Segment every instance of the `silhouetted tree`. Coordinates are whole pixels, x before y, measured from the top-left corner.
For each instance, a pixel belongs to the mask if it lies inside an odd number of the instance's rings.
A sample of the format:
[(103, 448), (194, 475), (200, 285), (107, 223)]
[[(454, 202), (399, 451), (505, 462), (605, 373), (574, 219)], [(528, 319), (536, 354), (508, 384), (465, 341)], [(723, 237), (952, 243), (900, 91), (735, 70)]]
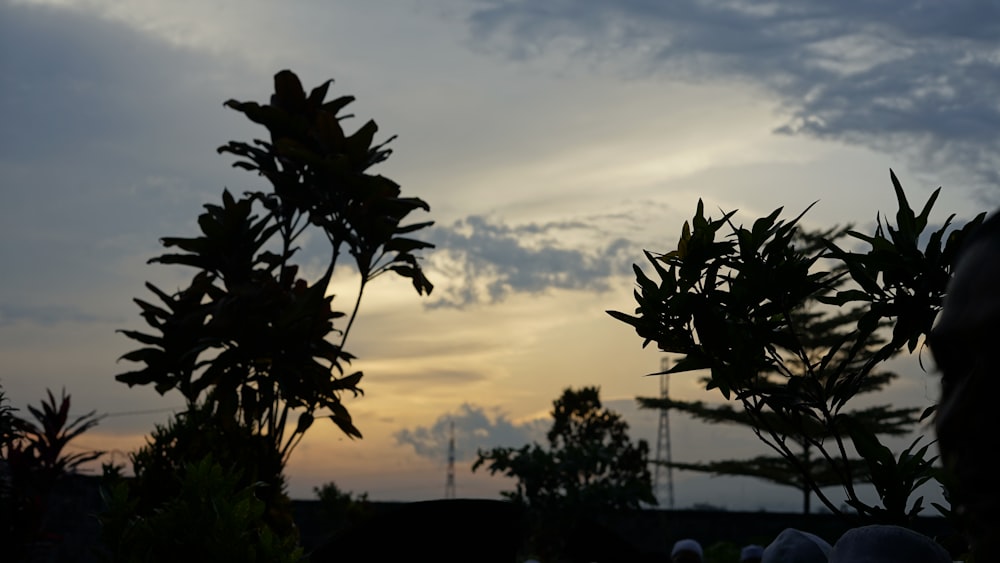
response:
[(168, 476), (170, 480), (162, 484), (175, 492), (154, 510), (138, 516), (140, 499), (130, 492), (127, 482), (118, 480), (103, 491), (106, 509), (99, 517), (104, 544), (100, 560), (125, 562), (168, 563), (180, 561), (213, 561), (299, 563), (307, 560), (295, 537), (278, 533), (268, 525), (266, 517), (267, 505), (256, 492), (262, 483), (242, 487), (242, 473), (237, 469), (225, 467), (209, 455), (196, 462), (183, 464), (182, 470)]
[(56, 400), (51, 390), (47, 390), (47, 400), (43, 400), (38, 407), (27, 406), (31, 418), (17, 416), (0, 387), (0, 541), (4, 555), (18, 561), (27, 551), (29, 545), (50, 535), (49, 500), (64, 477), (78, 472), (81, 465), (96, 459), (105, 453), (100, 451), (85, 451), (67, 452), (66, 447), (76, 438), (99, 423), (101, 418), (94, 411), (74, 417), (70, 416), (71, 398), (63, 389), (60, 400)]
[[(306, 95), (296, 75), (288, 70), (275, 74), (275, 90), (269, 105), (231, 100), (225, 104), (268, 128), (272, 141), (230, 142), (218, 150), (240, 156), (234, 166), (257, 172), (271, 184), (272, 191), (248, 192), (238, 199), (225, 190), (221, 205), (208, 204), (198, 221), (203, 234), (193, 238), (163, 237), (163, 246), (179, 250), (150, 260), (154, 263), (186, 265), (197, 270), (189, 286), (170, 295), (150, 283), (146, 284), (163, 305), (135, 299), (154, 334), (123, 329), (122, 333), (145, 346), (121, 357), (144, 365), (115, 377), (130, 386), (153, 384), (160, 394), (177, 388), (190, 403), (202, 400), (222, 417), (239, 420), (260, 435), (269, 436), (284, 460), (320, 411), (350, 437), (361, 437), (340, 397), (343, 392), (360, 393), (361, 371), (340, 377), (353, 356), (343, 350), (365, 289), (370, 280), (389, 271), (410, 278), (419, 294), (433, 290), (413, 252), (433, 245), (403, 236), (432, 223), (400, 224), (414, 210), (430, 208), (421, 199), (400, 197), (400, 187), (390, 179), (366, 171), (391, 155), (385, 144), (372, 145), (377, 126), (370, 120), (351, 136), (344, 133), (339, 112), (354, 99), (347, 95), (325, 102), (330, 80)], [(346, 250), (359, 274), (359, 294), (344, 329), (334, 329), (334, 321), (346, 315), (331, 308), (333, 297), (325, 295), (336, 265)], [(329, 258), (323, 274), (313, 282), (304, 279), (292, 260), (305, 233), (314, 231), (329, 242)], [(295, 409), (301, 412), (290, 434), (284, 432), (287, 418)]]
[(364, 492), (356, 495), (349, 491), (343, 491), (332, 481), (324, 483), (321, 487), (314, 487), (313, 491), (317, 497), (326, 526), (327, 533), (331, 535), (341, 533), (372, 517), (374, 511), (368, 500), (368, 493)]
[[(171, 294), (148, 282), (146, 286), (159, 302), (135, 298), (149, 331), (120, 330), (142, 346), (120, 358), (141, 365), (115, 378), (129, 385), (152, 385), (161, 394), (177, 389), (189, 405), (170, 427), (158, 429), (159, 436), (179, 439), (151, 445), (134, 457), (137, 480), (201, 466), (202, 457), (210, 453), (223, 472), (222, 481), (234, 480), (234, 491), (251, 490), (266, 502), (265, 513), (270, 524), (279, 521), (273, 509), (285, 503), (282, 471), (293, 449), (317, 418), (327, 418), (351, 438), (362, 437), (342, 400), (344, 394), (360, 395), (362, 372), (344, 372), (353, 356), (344, 349), (367, 285), (378, 276), (391, 272), (409, 279), (418, 294), (429, 294), (433, 287), (423, 273), (416, 253), (433, 245), (407, 236), (433, 223), (402, 223), (414, 211), (430, 209), (420, 198), (402, 197), (399, 184), (368, 169), (390, 157), (389, 141), (372, 143), (379, 127), (371, 120), (349, 135), (344, 132), (342, 110), (355, 99), (346, 95), (327, 101), (329, 79), (306, 95), (297, 75), (285, 69), (274, 76), (274, 92), (267, 104), (229, 100), (224, 104), (267, 128), (270, 139), (228, 143), (217, 150), (237, 156), (234, 166), (254, 172), (267, 181), (270, 189), (235, 196), (225, 189), (220, 204), (206, 204), (197, 222), (201, 233), (193, 238), (167, 237), (160, 240), (170, 251), (149, 262), (190, 267), (195, 271), (188, 285)], [(358, 293), (349, 314), (335, 310), (328, 289), (336, 267), (345, 256), (358, 276)], [(307, 279), (294, 260), (308, 241), (318, 241), (327, 257), (316, 279)], [(180, 487), (187, 482), (181, 474), (176, 480), (155, 480), (156, 486)], [(246, 483), (247, 479), (266, 483), (266, 494)]]
[(628, 425), (619, 414), (602, 407), (597, 387), (585, 387), (579, 390), (567, 389), (554, 403), (552, 427), (547, 434), (548, 448), (536, 443), (518, 448), (495, 448), (487, 452), (479, 451), (473, 470), (485, 465), (492, 475), (499, 472), (517, 479), (516, 490), (503, 493), (508, 499), (534, 507), (565, 506), (638, 508), (642, 502), (655, 504), (648, 466), (648, 444), (642, 439), (633, 445), (628, 435)]
[(643, 503), (656, 504), (649, 467), (649, 446), (643, 439), (633, 444), (628, 435), (628, 425), (619, 414), (602, 407), (598, 387), (584, 387), (578, 390), (568, 389), (553, 403), (553, 424), (547, 435), (548, 447), (535, 443), (516, 448), (494, 448), (488, 452), (480, 450), (472, 467), (473, 471), (485, 465), (491, 474), (501, 473), (518, 481), (515, 490), (503, 492), (503, 496), (528, 509), (529, 525), (534, 531), (531, 542), (538, 550), (559, 556), (566, 550), (565, 539), (588, 518), (608, 510), (637, 509)]
[[(749, 459), (687, 463), (669, 462), (673, 468), (714, 474), (756, 477), (770, 482), (799, 489), (803, 495), (803, 513), (810, 513), (811, 490), (807, 479), (822, 488), (841, 484), (842, 476), (821, 456), (816, 455), (813, 443), (835, 438), (830, 430), (817, 419), (803, 419), (792, 424), (776, 413), (765, 410), (753, 416), (741, 407), (735, 409), (732, 404), (710, 406), (701, 401), (683, 401), (667, 398), (639, 397), (640, 408), (678, 410), (704, 422), (741, 425), (752, 429), (759, 419), (766, 419), (766, 426), (787, 437), (798, 458), (798, 464), (792, 465), (783, 456), (759, 456)], [(886, 341), (877, 334), (871, 334), (852, 359), (847, 356), (852, 346), (845, 346), (857, 332), (855, 326), (864, 313), (863, 307), (832, 308), (808, 299), (800, 309), (794, 310), (789, 315), (803, 355), (788, 355), (784, 362), (793, 377), (811, 377), (825, 382), (844, 369), (843, 362), (854, 365), (845, 369), (859, 369)], [(909, 433), (919, 420), (921, 409), (917, 407), (900, 408), (889, 405), (877, 405), (843, 412), (849, 417), (861, 423), (877, 435), (901, 436)], [(838, 241), (851, 229), (837, 227), (825, 231), (809, 232), (799, 231), (795, 243), (799, 252), (816, 252), (828, 241)], [(873, 369), (864, 380), (857, 394), (870, 393), (880, 390), (899, 377), (897, 373)], [(868, 468), (863, 458), (852, 457), (845, 462), (857, 482), (868, 480)], [(765, 377), (759, 383), (781, 385), (782, 373), (762, 372)], [(834, 348), (838, 348), (826, 361), (822, 361)], [(707, 387), (711, 382), (709, 377), (701, 380)], [(833, 265), (835, 270), (844, 266)]]
[[(685, 222), (676, 250), (663, 254), (645, 253), (659, 280), (654, 281), (635, 265), (637, 307), (633, 315), (609, 310), (610, 315), (634, 327), (646, 345), (655, 341), (660, 350), (683, 356), (668, 372), (710, 370), (708, 387), (740, 401), (758, 436), (799, 472), (803, 481), (832, 512), (844, 514), (825, 494), (787, 432), (791, 426), (838, 477), (849, 504), (863, 519), (906, 524), (924, 508), (920, 497), (909, 506), (909, 498), (916, 488), (934, 477), (935, 468), (919, 438), (897, 457), (877, 439), (877, 429), (845, 411), (846, 404), (869, 385), (877, 367), (905, 347), (912, 353), (929, 331), (942, 302), (958, 248), (967, 230), (981, 222), (985, 213), (949, 233), (952, 219), (925, 237), (929, 214), (940, 190), (935, 191), (919, 214), (913, 212), (895, 175), (889, 171), (898, 202), (895, 228), (879, 219), (872, 236), (849, 230), (849, 235), (871, 247), (867, 252), (846, 251), (828, 239), (814, 252), (796, 247), (799, 216), (789, 221), (779, 220), (781, 207), (747, 227), (732, 225), (732, 211), (717, 219), (706, 218), (701, 201), (690, 224)], [(796, 314), (813, 301), (838, 307), (860, 302), (863, 310), (853, 330), (832, 341), (820, 357), (812, 357)], [(868, 478), (882, 505), (865, 504), (856, 492), (851, 446), (865, 462)], [(825, 432), (817, 435), (806, 431), (807, 425), (819, 425)], [(718, 239), (721, 229), (729, 225), (731, 235)], [(886, 333), (884, 345), (870, 345)], [(851, 285), (841, 288), (843, 277), (848, 276)]]

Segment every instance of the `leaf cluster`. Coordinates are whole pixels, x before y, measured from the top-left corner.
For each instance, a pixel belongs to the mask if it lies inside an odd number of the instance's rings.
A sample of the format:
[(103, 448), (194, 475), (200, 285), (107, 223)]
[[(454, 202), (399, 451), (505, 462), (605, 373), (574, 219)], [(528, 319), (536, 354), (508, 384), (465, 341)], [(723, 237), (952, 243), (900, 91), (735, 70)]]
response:
[(151, 513), (140, 513), (138, 506), (142, 499), (133, 495), (125, 481), (115, 483), (101, 490), (107, 510), (100, 515), (105, 550), (103, 558), (110, 562), (209, 561), (259, 562), (293, 562), (305, 560), (302, 549), (296, 545), (295, 537), (277, 535), (265, 522), (265, 503), (257, 498), (255, 491), (258, 485), (243, 486), (239, 470), (221, 465), (209, 455), (197, 462), (185, 464), (183, 471), (172, 476), (176, 483), (166, 483), (178, 492)]
[[(316, 418), (327, 417), (350, 438), (362, 437), (342, 401), (343, 393), (360, 394), (362, 373), (344, 370), (353, 358), (344, 348), (367, 282), (388, 271), (410, 279), (418, 294), (429, 294), (433, 288), (419, 264), (417, 253), (433, 246), (410, 236), (432, 222), (403, 223), (411, 212), (430, 209), (420, 198), (402, 197), (400, 187), (392, 180), (367, 171), (392, 153), (384, 144), (373, 143), (377, 127), (372, 120), (350, 135), (343, 130), (341, 110), (354, 99), (348, 95), (326, 101), (331, 81), (325, 82), (306, 95), (297, 76), (286, 69), (276, 74), (270, 104), (229, 100), (225, 105), (268, 129), (270, 139), (227, 143), (218, 152), (237, 156), (234, 166), (255, 172), (270, 184), (270, 190), (249, 192), (238, 198), (226, 190), (220, 204), (207, 204), (198, 219), (199, 235), (192, 237), (165, 237), (160, 241), (168, 251), (149, 262), (185, 266), (196, 270), (188, 286), (171, 293), (146, 283), (156, 300), (134, 299), (149, 330), (121, 330), (124, 335), (142, 345), (120, 358), (140, 365), (115, 377), (127, 385), (152, 385), (161, 394), (177, 389), (192, 406), (202, 400), (213, 414), (233, 420), (272, 440), (284, 460)], [(360, 276), (360, 290), (350, 314), (335, 310), (327, 289), (339, 259), (346, 250)], [(328, 241), (329, 258), (322, 276), (312, 281), (303, 276), (295, 260), (302, 241), (315, 231)], [(292, 410), (299, 413), (291, 434), (284, 432)]]
[[(794, 454), (798, 460), (793, 464), (783, 455), (763, 456), (747, 459), (689, 463), (662, 462), (667, 466), (679, 469), (721, 475), (747, 476), (798, 489), (803, 494), (803, 513), (811, 512), (811, 482), (821, 488), (840, 485), (844, 475), (850, 475), (854, 482), (869, 482), (866, 461), (857, 457), (848, 457), (839, 461), (844, 473), (838, 472), (822, 454), (817, 457), (815, 444), (834, 438), (830, 426), (815, 418), (789, 419), (765, 408), (751, 413), (740, 404), (737, 409), (730, 403), (710, 405), (700, 401), (681, 401), (665, 397), (650, 398), (638, 397), (639, 408), (680, 411), (711, 424), (735, 424), (749, 428), (762, 427), (786, 439), (790, 454)], [(823, 311), (817, 305), (792, 313), (802, 345), (802, 356), (785, 356), (785, 367), (797, 376), (827, 379), (841, 369), (857, 369), (865, 363), (867, 355), (875, 353), (883, 341), (872, 337), (863, 351), (847, 364), (837, 360), (826, 362), (826, 368), (814, 367), (845, 334), (853, 333), (855, 324), (863, 312), (857, 308)], [(910, 432), (919, 420), (920, 408), (889, 405), (876, 405), (848, 411), (849, 419), (858, 421), (876, 435), (902, 436)], [(892, 371), (879, 370), (868, 373), (858, 394), (878, 391), (900, 376)], [(814, 240), (818, 237), (841, 237), (846, 230), (834, 229), (819, 233), (800, 233), (804, 241)], [(841, 417), (834, 421), (832, 431), (846, 435), (848, 430), (842, 423), (837, 424)], [(847, 356), (845, 352), (838, 352), (839, 357)], [(701, 379), (707, 385), (710, 381)]]
[(130, 495), (138, 500), (135, 506), (135, 515), (151, 515), (181, 493), (180, 486), (184, 473), (191, 465), (199, 463), (209, 456), (222, 467), (238, 469), (238, 489), (253, 488), (253, 493), (263, 504), (265, 508), (263, 520), (275, 533), (283, 536), (296, 534), (285, 479), (282, 473), (283, 460), (268, 438), (260, 435), (234, 420), (213, 413), (203, 405), (193, 407), (176, 415), (166, 424), (157, 424), (145, 445), (130, 455), (134, 478), (128, 480)]
[(273, 185), (272, 194), (259, 194), (283, 227), (293, 228), (299, 226), (297, 219), (304, 219), (321, 229), (336, 250), (344, 244), (354, 258), (362, 276), (368, 278), (389, 270), (410, 279), (418, 293), (430, 293), (433, 288), (418, 265), (414, 251), (434, 247), (429, 243), (402, 236), (429, 226), (432, 222), (401, 225), (406, 216), (418, 209), (429, 211), (429, 206), (417, 197), (401, 197), (400, 186), (386, 177), (366, 173), (370, 167), (388, 158), (392, 151), (385, 147), (392, 139), (376, 145), (372, 142), (379, 127), (371, 119), (351, 135), (346, 135), (341, 125), (340, 111), (355, 99), (351, 95), (325, 101), (331, 79), (306, 94), (296, 74), (286, 70), (275, 74), (275, 90), (269, 105), (229, 100), (224, 104), (269, 129), (271, 141), (255, 140), (253, 144), (233, 141), (219, 148), (219, 153), (230, 153), (239, 157), (234, 166), (257, 172)]
[(9, 442), (5, 458), (16, 466), (21, 464), (25, 470), (49, 485), (62, 475), (76, 472), (81, 465), (99, 458), (105, 452), (95, 451), (68, 453), (63, 451), (70, 442), (99, 423), (101, 419), (94, 411), (70, 419), (71, 397), (63, 390), (58, 403), (51, 391), (47, 389), (47, 400), (43, 400), (38, 407), (29, 405), (28, 410), (34, 421), (25, 418), (13, 417), (11, 426), (15, 429), (17, 438)]
[[(789, 221), (778, 220), (781, 207), (766, 217), (756, 220), (751, 229), (733, 226), (729, 221), (736, 212), (729, 212), (717, 221), (705, 216), (703, 203), (699, 201), (694, 219), (684, 224), (677, 249), (665, 254), (644, 253), (660, 280), (654, 281), (637, 265), (633, 267), (638, 287), (633, 293), (638, 305), (633, 315), (608, 310), (611, 316), (633, 326), (646, 345), (654, 341), (662, 351), (684, 355), (671, 369), (671, 373), (708, 369), (711, 375), (710, 388), (718, 388), (728, 399), (733, 391), (760, 388), (763, 382), (760, 374), (781, 371), (780, 350), (796, 350), (798, 342), (790, 317), (810, 296), (830, 290), (838, 280), (835, 274), (813, 268), (822, 256), (799, 252), (793, 244), (799, 217)], [(732, 234), (724, 238), (719, 232), (729, 224)], [(771, 387), (768, 392), (779, 396), (782, 390)]]
[[(681, 357), (665, 374), (702, 370), (709, 372), (706, 386), (741, 402), (757, 433), (809, 482), (810, 470), (788, 445), (789, 436), (818, 451), (841, 476), (840, 483), (863, 516), (884, 519), (883, 508), (900, 522), (913, 515), (902, 502), (925, 478), (934, 459), (925, 458), (926, 448), (908, 450), (911, 462), (885, 463), (878, 448), (877, 427), (843, 409), (858, 394), (878, 386), (876, 367), (905, 348), (913, 352), (929, 330), (940, 307), (962, 237), (983, 220), (983, 213), (961, 228), (951, 228), (952, 217), (926, 237), (929, 215), (940, 189), (934, 192), (919, 215), (912, 210), (894, 173), (889, 171), (899, 206), (895, 227), (879, 218), (872, 236), (848, 229), (845, 233), (870, 249), (866, 251), (845, 251), (830, 234), (813, 237), (811, 244), (801, 244), (799, 221), (812, 206), (790, 220), (781, 219), (782, 207), (754, 221), (749, 228), (731, 223), (735, 211), (725, 212), (720, 219), (707, 218), (701, 200), (691, 221), (684, 224), (676, 250), (662, 254), (644, 253), (656, 277), (635, 266), (637, 306), (632, 314), (607, 311), (613, 317), (633, 327), (645, 346), (654, 341), (660, 350)], [(806, 328), (817, 321), (801, 315), (814, 310), (817, 303), (836, 308), (854, 304), (857, 321), (850, 330), (837, 333), (817, 349)], [(870, 478), (887, 506), (869, 507), (856, 498), (848, 446), (850, 442), (872, 468)], [(831, 510), (839, 512), (814, 482), (809, 485)]]
[(103, 451), (82, 451), (68, 453), (64, 450), (76, 438), (99, 423), (101, 418), (94, 411), (74, 418), (70, 416), (71, 399), (64, 389), (58, 402), (51, 391), (47, 389), (47, 398), (37, 406), (27, 406), (32, 419), (19, 417), (8, 403), (2, 388), (0, 388), (0, 545), (4, 546), (4, 554), (17, 561), (24, 556), (29, 545), (49, 533), (47, 526), (51, 518), (48, 514), (50, 497), (62, 478), (79, 470), (80, 466), (101, 456)]
[(252, 212), (252, 198), (236, 200), (226, 191), (221, 206), (209, 205), (198, 220), (204, 235), (193, 239), (164, 239), (164, 244), (187, 250), (189, 254), (167, 254), (152, 261), (199, 268), (189, 287), (170, 295), (148, 282), (147, 286), (160, 300), (160, 305), (136, 298), (144, 319), (159, 335), (124, 329), (123, 334), (146, 345), (121, 357), (144, 365), (139, 369), (115, 377), (130, 386), (152, 384), (160, 394), (177, 388), (191, 404), (210, 391), (206, 399), (224, 415), (236, 418), (238, 414), (245, 424), (262, 423), (264, 432), (275, 433), (282, 424), (279, 400), (290, 408), (329, 409), (331, 419), (350, 436), (361, 437), (339, 399), (342, 392), (360, 393), (361, 371), (337, 378), (330, 372), (344, 373), (343, 366), (354, 358), (329, 339), (336, 335), (333, 321), (345, 315), (332, 309), (333, 296), (325, 295), (329, 279), (325, 276), (311, 284), (298, 276), (298, 266), (284, 262), (292, 253), (281, 256), (260, 249), (279, 230), (267, 219), (257, 219)]
[(954, 271), (958, 254), (966, 239), (985, 219), (986, 212), (980, 213), (960, 227), (953, 227), (953, 213), (935, 230), (928, 232), (930, 213), (942, 189), (935, 189), (918, 215), (910, 206), (898, 178), (889, 171), (898, 206), (895, 227), (879, 216), (875, 231), (871, 236), (851, 230), (850, 235), (869, 246), (866, 252), (847, 251), (830, 240), (828, 244), (832, 257), (845, 265), (856, 288), (839, 291), (834, 295), (820, 297), (821, 301), (836, 306), (859, 302), (866, 312), (857, 324), (861, 342), (875, 334), (886, 319), (892, 319), (891, 338), (868, 361), (867, 369), (889, 358), (904, 346), (912, 353), (924, 340), (941, 310), (948, 283)]

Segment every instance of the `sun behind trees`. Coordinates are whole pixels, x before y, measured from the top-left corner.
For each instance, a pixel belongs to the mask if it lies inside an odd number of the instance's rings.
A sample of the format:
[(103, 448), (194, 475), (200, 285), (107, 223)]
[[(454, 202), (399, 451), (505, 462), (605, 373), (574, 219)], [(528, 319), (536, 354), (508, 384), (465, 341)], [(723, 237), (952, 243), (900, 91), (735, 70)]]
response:
[[(294, 72), (277, 72), (269, 105), (231, 100), (224, 104), (269, 129), (270, 141), (229, 142), (218, 150), (239, 157), (233, 165), (256, 173), (270, 183), (270, 190), (247, 192), (238, 197), (224, 190), (221, 204), (207, 204), (198, 221), (202, 234), (191, 238), (165, 237), (160, 242), (171, 251), (149, 262), (194, 268), (190, 285), (170, 294), (147, 282), (146, 286), (159, 302), (135, 299), (150, 332), (120, 331), (143, 346), (121, 357), (140, 366), (115, 378), (129, 385), (153, 385), (161, 395), (177, 389), (187, 401), (187, 410), (154, 432), (151, 442), (132, 457), (137, 475), (130, 488), (122, 481), (110, 493), (112, 508), (104, 517), (106, 539), (116, 560), (175, 560), (202, 547), (222, 560), (295, 559), (296, 534), (284, 485), (283, 470), (293, 449), (317, 418), (327, 418), (352, 439), (362, 436), (342, 400), (343, 394), (360, 395), (362, 373), (344, 371), (354, 357), (344, 349), (367, 283), (388, 271), (410, 279), (418, 294), (429, 294), (433, 286), (423, 274), (416, 252), (433, 245), (405, 236), (433, 223), (402, 224), (411, 212), (430, 209), (422, 199), (401, 196), (399, 184), (367, 170), (390, 156), (387, 142), (372, 144), (378, 126), (370, 120), (349, 136), (343, 131), (341, 110), (354, 99), (348, 95), (325, 101), (331, 80), (306, 93)], [(348, 258), (359, 277), (358, 295), (349, 314), (335, 310), (327, 287), (341, 258)], [(176, 533), (190, 542), (172, 542), (171, 534), (150, 529), (147, 521), (155, 513), (161, 525), (187, 527), (183, 515), (197, 513), (206, 499), (235, 507), (213, 519), (198, 518), (198, 534)], [(325, 270), (314, 280), (307, 279), (294, 259), (304, 251), (301, 245), (326, 239), (326, 251), (310, 246), (311, 256), (326, 254)], [(225, 543), (212, 535), (229, 534)]]

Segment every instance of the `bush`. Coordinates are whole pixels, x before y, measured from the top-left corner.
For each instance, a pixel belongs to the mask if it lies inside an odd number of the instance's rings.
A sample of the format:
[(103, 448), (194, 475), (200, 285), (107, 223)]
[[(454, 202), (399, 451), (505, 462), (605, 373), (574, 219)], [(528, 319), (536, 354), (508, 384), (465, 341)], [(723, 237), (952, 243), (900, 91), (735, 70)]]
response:
[(209, 455), (197, 462), (185, 464), (172, 482), (176, 494), (145, 515), (138, 509), (143, 500), (131, 491), (127, 480), (118, 480), (102, 491), (107, 508), (100, 518), (107, 560), (117, 562), (166, 562), (189, 561), (264, 562), (294, 562), (304, 560), (302, 549), (298, 547), (295, 537), (277, 535), (265, 521), (265, 504), (256, 494), (261, 485), (240, 486), (245, 476), (233, 467), (226, 468)]
[(139, 503), (136, 508), (140, 515), (149, 515), (180, 492), (180, 482), (177, 477), (183, 478), (184, 468), (210, 456), (224, 468), (239, 468), (238, 488), (243, 489), (253, 486), (255, 495), (265, 506), (264, 522), (279, 536), (297, 537), (292, 515), (291, 502), (287, 495), (280, 454), (275, 450), (271, 441), (251, 431), (230, 418), (214, 416), (203, 406), (191, 405), (188, 411), (179, 414), (165, 426), (158, 425), (145, 446), (131, 456), (135, 477), (130, 486)]

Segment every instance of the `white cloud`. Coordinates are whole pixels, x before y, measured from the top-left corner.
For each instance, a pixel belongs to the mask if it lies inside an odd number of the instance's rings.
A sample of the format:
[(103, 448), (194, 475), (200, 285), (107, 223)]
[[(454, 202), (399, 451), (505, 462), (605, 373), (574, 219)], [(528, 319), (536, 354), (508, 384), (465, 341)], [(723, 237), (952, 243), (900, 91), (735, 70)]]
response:
[(993, 206), (999, 202), (991, 188), (997, 184), (1000, 109), (995, 102), (1000, 89), (996, 56), (997, 7), (973, 1), (944, 4), (887, 5), (861, 2), (775, 2), (765, 10), (748, 10), (750, 3), (673, 2), (653, 5), (647, 2), (549, 2), (541, 10), (532, 2), (497, 0), (484, 3), (468, 20), (474, 36), (517, 58), (536, 56), (568, 37), (581, 44), (575, 53), (590, 58), (623, 55), (619, 61), (629, 62), (637, 45), (641, 45), (644, 68), (665, 78), (714, 81), (736, 78), (773, 92), (789, 119), (778, 131), (844, 141), (890, 153), (916, 146), (908, 163), (925, 170), (962, 169), (968, 182)]
[(474, 461), (479, 450), (487, 451), (495, 447), (509, 447), (518, 448), (526, 444), (542, 441), (552, 421), (543, 419), (518, 422), (511, 421), (503, 412), (494, 411), (492, 415), (482, 407), (466, 403), (459, 407), (457, 412), (441, 415), (429, 426), (402, 429), (394, 435), (400, 445), (411, 446), (418, 455), (435, 460), (447, 459), (453, 439), (455, 461), (463, 463)]

